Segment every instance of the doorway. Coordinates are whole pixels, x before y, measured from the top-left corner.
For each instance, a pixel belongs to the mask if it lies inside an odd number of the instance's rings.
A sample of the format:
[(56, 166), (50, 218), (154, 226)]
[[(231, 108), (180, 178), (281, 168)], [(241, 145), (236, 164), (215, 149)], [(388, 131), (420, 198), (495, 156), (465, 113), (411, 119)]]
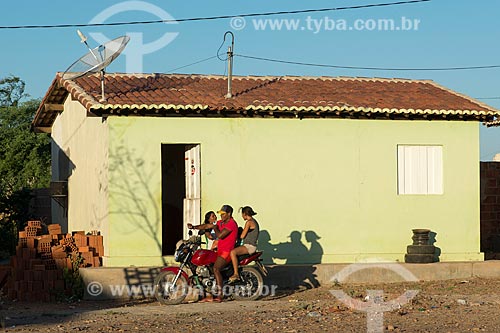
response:
[(176, 249), (175, 246), (178, 241), (182, 239), (186, 239), (187, 233), (187, 223), (199, 224), (200, 220), (200, 173), (199, 169), (200, 153), (200, 144), (161, 144), (161, 151), (162, 181), (162, 256), (173, 255)]

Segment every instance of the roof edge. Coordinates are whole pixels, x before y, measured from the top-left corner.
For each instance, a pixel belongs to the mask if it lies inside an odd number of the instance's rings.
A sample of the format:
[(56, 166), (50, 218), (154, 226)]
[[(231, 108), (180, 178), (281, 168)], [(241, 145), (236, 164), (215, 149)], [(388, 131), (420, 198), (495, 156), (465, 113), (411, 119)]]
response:
[[(347, 105), (333, 105), (325, 104), (314, 106), (307, 106), (255, 105), (251, 104), (245, 107), (227, 111), (243, 112), (250, 111), (269, 111), (304, 112), (344, 112), (361, 113), (398, 114), (433, 115), (446, 116), (446, 115), (475, 118), (481, 117), (487, 126), (500, 126), (500, 111), (484, 103), (445, 87), (431, 80), (425, 80), (394, 78), (356, 77), (305, 76), (233, 76), (233, 80), (294, 80), (351, 81), (409, 83), (423, 83), (428, 84), (475, 104), (484, 110), (459, 110), (451, 109), (447, 110), (413, 109), (384, 109), (359, 106), (355, 107)], [(33, 129), (45, 129), (53, 124), (58, 110), (52, 109), (48, 112), (46, 105), (50, 108), (53, 104), (51, 98), (55, 96), (58, 102), (62, 105), (69, 94), (75, 100), (81, 103), (89, 112), (111, 110), (127, 108), (137, 110), (192, 110), (197, 111), (210, 109), (210, 105), (200, 104), (170, 104), (166, 103), (156, 104), (111, 104), (101, 103), (89, 94), (73, 80), (64, 80), (62, 72), (57, 72), (39, 107), (36, 112), (32, 124)], [(120, 73), (107, 73), (106, 75), (111, 77), (130, 76), (145, 78), (159, 76), (190, 78), (216, 79), (227, 80), (225, 76), (220, 75), (190, 74), (174, 74), (144, 73), (140, 74)], [(66, 91), (63, 95), (58, 89)]]
[(485, 103), (475, 99), (469, 96), (455, 91), (451, 89), (441, 85), (435, 82), (436, 81), (429, 80), (428, 83), (438, 88), (446, 91), (456, 96), (463, 98), (484, 108), (494, 112), (498, 115), (500, 115), (500, 110), (498, 110)]

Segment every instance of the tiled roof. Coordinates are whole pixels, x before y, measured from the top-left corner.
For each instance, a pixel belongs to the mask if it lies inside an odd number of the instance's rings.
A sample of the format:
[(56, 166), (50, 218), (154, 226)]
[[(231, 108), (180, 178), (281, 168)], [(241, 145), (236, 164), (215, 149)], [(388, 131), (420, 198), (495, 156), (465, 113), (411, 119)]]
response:
[(59, 72), (42, 102), (33, 122), (35, 128), (50, 128), (61, 107), (56, 106), (63, 103), (68, 94), (78, 101), (90, 112), (99, 116), (120, 115), (192, 116), (247, 117), (253, 116), (294, 117), (304, 118), (315, 117), (431, 119), (494, 121), (495, 117), (500, 115), (500, 111), (484, 104), (440, 86), (430, 80), (417, 80), (370, 78), (326, 77), (257, 77), (251, 76), (233, 77), (232, 85), (233, 98), (225, 98), (227, 91), (227, 78), (222, 76), (166, 74), (106, 74), (105, 83), (106, 102), (100, 103), (101, 87), (98, 74), (73, 80), (63, 80)]
[(486, 125), (488, 127), (496, 127), (500, 126), (500, 118), (497, 117), (495, 120), (491, 121), (487, 121), (483, 124)]

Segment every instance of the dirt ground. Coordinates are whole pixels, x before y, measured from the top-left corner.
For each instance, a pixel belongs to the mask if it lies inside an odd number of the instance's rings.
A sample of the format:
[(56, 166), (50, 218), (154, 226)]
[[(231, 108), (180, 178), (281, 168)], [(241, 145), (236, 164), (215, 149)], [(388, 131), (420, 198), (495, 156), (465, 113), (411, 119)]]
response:
[(474, 279), (410, 283), (363, 285), (345, 284), (300, 290), (280, 291), (274, 296), (269, 296), (254, 302), (229, 301), (221, 303), (189, 303), (173, 306), (163, 306), (152, 300), (137, 300), (121, 303), (106, 301), (82, 301), (75, 303), (44, 303), (4, 302), (2, 311), (5, 318), (5, 332), (165, 332), (313, 332), (367, 332), (367, 313), (351, 309), (332, 295), (331, 290), (340, 290), (361, 305), (373, 304), (367, 290), (383, 290), (383, 298), (377, 298), (377, 304), (394, 300), (408, 290), (418, 290), (417, 295), (408, 302), (389, 312), (382, 313), (384, 331), (399, 332), (500, 332), (500, 279)]

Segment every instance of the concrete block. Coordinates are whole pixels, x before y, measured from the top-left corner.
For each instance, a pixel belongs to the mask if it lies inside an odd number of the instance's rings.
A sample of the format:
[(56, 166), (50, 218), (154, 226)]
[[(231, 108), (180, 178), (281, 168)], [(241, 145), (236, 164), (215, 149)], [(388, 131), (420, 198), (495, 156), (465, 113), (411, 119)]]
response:
[(94, 236), (96, 237), (97, 247), (103, 247), (103, 236), (99, 235)]
[(472, 275), (476, 277), (487, 278), (496, 278), (500, 277), (500, 260), (488, 260), (490, 261), (478, 262), (474, 262), (473, 265)]
[(41, 291), (43, 288), (43, 282), (41, 281), (33, 281), (33, 291)]
[(56, 258), (55, 260), (57, 269), (62, 269), (66, 267), (66, 257), (62, 258)]
[(51, 271), (47, 271), (47, 280), (50, 281), (55, 281), (57, 278), (57, 270), (49, 270)]
[(88, 244), (89, 246), (94, 248), (97, 247), (97, 243), (96, 236), (92, 235), (88, 235), (90, 236), (87, 236), (88, 240)]
[(41, 270), (36, 270), (34, 271), (33, 272), (33, 280), (38, 281), (43, 281), (43, 274)]
[(34, 279), (34, 275), (32, 270), (25, 270), (24, 272), (23, 279), (26, 280), (32, 280)]
[(60, 225), (58, 224), (52, 224), (47, 226), (48, 230), (48, 231), (50, 235), (57, 235), (62, 233), (62, 229)]
[(79, 246), (78, 249), (78, 251), (83, 253), (84, 252), (90, 252), (90, 247), (88, 246)]
[(29, 248), (23, 248), (22, 251), (22, 256), (23, 260), (29, 260), (31, 257), (31, 253)]
[[(128, 294), (127, 288), (135, 288), (140, 292), (134, 297), (141, 298), (146, 297), (141, 292), (141, 285), (148, 286), (152, 286), (155, 277), (160, 272), (160, 268), (156, 267), (128, 267), (120, 268), (98, 267), (94, 267), (92, 268), (80, 268), (79, 272), (85, 285), (85, 292), (84, 299), (89, 300), (123, 299), (132, 299), (133, 297)], [(98, 282), (102, 285), (102, 292), (97, 295), (89, 295), (87, 285)], [(116, 293), (116, 290), (123, 288), (124, 293)], [(115, 291), (113, 295), (113, 290)]]
[(44, 271), (45, 269), (45, 265), (43, 264), (35, 264), (33, 267), (34, 271)]
[(28, 221), (28, 226), (30, 227), (34, 227), (41, 228), (41, 221), (37, 220), (31, 220), (33, 221)]
[(26, 239), (26, 246), (29, 248), (35, 248), (35, 239), (31, 237), (30, 237)]
[(65, 285), (64, 280), (56, 280), (54, 283), (54, 289), (59, 291), (63, 291), (65, 289)]

